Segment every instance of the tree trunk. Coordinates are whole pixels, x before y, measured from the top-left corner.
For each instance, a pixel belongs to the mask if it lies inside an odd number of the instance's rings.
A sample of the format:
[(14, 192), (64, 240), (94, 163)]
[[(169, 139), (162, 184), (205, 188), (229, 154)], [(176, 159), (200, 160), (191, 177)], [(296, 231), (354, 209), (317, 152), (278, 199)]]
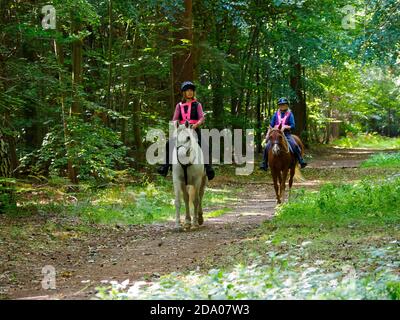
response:
[(304, 92), (303, 87), (304, 87), (302, 79), (302, 67), (300, 63), (296, 57), (292, 56), (290, 58), (291, 73), (290, 74), (290, 86), (295, 94), (295, 98), (291, 104), (291, 108), (294, 114), (296, 123), (296, 127), (294, 133), (300, 136), (306, 129), (306, 104)]
[(14, 147), (10, 147), (9, 141), (10, 139), (2, 134), (0, 129), (0, 214), (6, 212), (8, 208), (17, 206), (14, 195), (14, 189), (11, 183), (3, 178), (10, 178), (13, 176), (13, 172), (15, 168), (13, 162), (13, 154), (15, 154), (15, 150), (11, 150), (16, 147), (14, 143)]
[[(223, 80), (223, 71), (221, 63), (218, 59), (215, 63), (215, 65), (213, 69), (214, 77), (212, 77), (212, 83), (213, 101), (212, 105), (213, 115), (213, 127), (220, 130), (224, 128), (224, 103)], [(222, 40), (221, 37), (221, 33), (217, 31), (215, 34), (215, 38), (216, 44), (218, 48)], [(216, 30), (220, 30), (223, 25), (216, 23), (215, 28)]]
[(257, 124), (256, 129), (257, 127), (256, 134), (256, 139), (257, 151), (258, 153), (262, 152), (262, 145), (261, 147), (262, 139), (262, 129), (261, 108), (261, 98), (260, 77), (260, 69), (258, 64), (257, 67), (256, 77), (257, 85), (257, 92), (256, 113), (256, 118)]
[[(109, 4), (108, 13), (109, 17), (108, 24), (109, 27), (108, 32), (108, 78), (107, 93), (108, 91), (107, 98), (107, 105), (109, 110), (113, 110), (112, 95), (111, 91), (112, 85), (112, 0), (109, 0)], [(110, 120), (108, 116), (107, 119), (107, 124), (110, 125)]]
[[(72, 44), (72, 82), (73, 94), (71, 107), (70, 112), (70, 117), (79, 116), (82, 114), (80, 99), (79, 96), (80, 85), (82, 84), (82, 67), (83, 43), (81, 39), (76, 39)], [(68, 177), (72, 183), (77, 184), (78, 182), (77, 174), (78, 168), (73, 165), (71, 157), (68, 153), (67, 155), (68, 159)], [(73, 34), (78, 35), (80, 28), (80, 23), (76, 22), (71, 14), (71, 28)], [(68, 127), (66, 131), (67, 137), (69, 134)]]
[[(76, 39), (72, 44), (72, 76), (73, 96), (73, 100), (70, 112), (70, 114), (81, 115), (81, 107), (79, 95), (80, 86), (82, 83), (82, 61), (83, 47), (83, 43), (81, 39)], [(71, 26), (73, 34), (78, 35), (80, 28), (80, 23), (76, 22), (72, 16), (72, 21)]]
[(192, 4), (192, 0), (184, 0), (185, 10), (183, 16), (177, 16), (177, 25), (174, 26), (179, 30), (174, 33), (174, 46), (182, 45), (181, 39), (186, 39), (190, 41), (188, 48), (186, 43), (184, 47), (173, 52), (172, 61), (172, 73), (173, 77), (172, 82), (174, 93), (174, 102), (177, 102), (181, 100), (180, 86), (183, 81), (193, 81), (194, 71), (193, 65), (194, 61), (192, 53), (193, 35), (193, 25)]
[(247, 79), (249, 70), (251, 70), (252, 61), (252, 57), (253, 57), (256, 44), (259, 34), (259, 25), (257, 24), (249, 33), (249, 42), (247, 46), (247, 50), (244, 51), (242, 58), (243, 63), (241, 69), (240, 80), (240, 84), (241, 88), (240, 93), (237, 104), (236, 115), (240, 115), (242, 112), (242, 106), (245, 95), (247, 84)]

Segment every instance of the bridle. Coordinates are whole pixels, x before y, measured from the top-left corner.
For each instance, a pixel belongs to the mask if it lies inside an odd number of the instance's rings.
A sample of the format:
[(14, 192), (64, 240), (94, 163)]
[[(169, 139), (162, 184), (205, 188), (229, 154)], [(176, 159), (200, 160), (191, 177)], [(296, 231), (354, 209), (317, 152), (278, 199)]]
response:
[[(288, 142), (282, 131), (278, 129), (272, 129), (269, 135), (270, 138), (273, 132), (275, 132), (282, 136), (284, 143), (283, 141), (283, 146), (285, 150), (286, 153), (290, 153), (289, 146)], [(275, 138), (274, 141), (271, 141), (272, 146), (277, 145), (281, 145), (281, 144), (277, 138)]]
[(179, 149), (183, 147), (184, 148), (186, 148), (186, 157), (187, 156), (188, 158), (191, 153), (192, 147), (187, 148), (188, 147), (185, 147), (183, 144), (179, 146), (176, 149), (176, 154), (178, 162), (182, 167), (187, 167), (193, 164), (191, 163), (189, 163), (185, 164), (181, 162), (180, 163), (179, 154)]

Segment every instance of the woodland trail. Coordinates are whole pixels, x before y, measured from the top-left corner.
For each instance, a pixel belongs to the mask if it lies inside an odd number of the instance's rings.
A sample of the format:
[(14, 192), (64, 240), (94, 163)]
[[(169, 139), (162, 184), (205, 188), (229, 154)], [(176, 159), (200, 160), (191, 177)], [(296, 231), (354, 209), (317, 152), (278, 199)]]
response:
[[(89, 299), (95, 296), (95, 288), (111, 280), (121, 282), (127, 279), (133, 281), (158, 278), (162, 274), (192, 270), (206, 270), (213, 267), (213, 261), (224, 254), (224, 248), (230, 244), (245, 240), (252, 230), (256, 229), (262, 222), (274, 216), (276, 203), (270, 177), (266, 178), (265, 183), (254, 182), (230, 183), (223, 182), (217, 177), (209, 186), (229, 188), (240, 185), (242, 189), (235, 204), (231, 202), (229, 212), (214, 218), (206, 218), (204, 224), (199, 230), (177, 233), (173, 230), (174, 222), (158, 223), (141, 226), (124, 226), (106, 227), (87, 237), (63, 237), (56, 248), (44, 248), (40, 251), (26, 252), (27, 256), (23, 265), (14, 265), (10, 254), (0, 272), (0, 286), (6, 298), (17, 299)], [(314, 168), (334, 167), (341, 168), (355, 168), (374, 151), (362, 150), (329, 150), (329, 152), (314, 157), (309, 167)], [(41, 283), (43, 276), (41, 272), (44, 265), (53, 265), (57, 271), (56, 290), (43, 290)], [(10, 269), (18, 269), (18, 281), (10, 281)], [(294, 183), (294, 189), (300, 186), (313, 187), (313, 180), (302, 183)], [(21, 243), (11, 243), (11, 250), (21, 251)], [(205, 215), (211, 209), (205, 208)]]

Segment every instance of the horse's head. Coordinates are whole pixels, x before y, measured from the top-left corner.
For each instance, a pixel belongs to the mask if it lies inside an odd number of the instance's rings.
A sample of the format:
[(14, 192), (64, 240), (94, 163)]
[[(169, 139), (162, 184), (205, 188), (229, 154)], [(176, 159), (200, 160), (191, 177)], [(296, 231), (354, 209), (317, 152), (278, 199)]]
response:
[(197, 135), (195, 131), (187, 120), (185, 124), (180, 125), (177, 120), (175, 124), (176, 130), (176, 146), (178, 161), (182, 164), (189, 164), (193, 163), (194, 157), (193, 153), (194, 147), (198, 144), (197, 139), (198, 139)]
[(287, 141), (282, 131), (278, 129), (271, 129), (270, 133), (268, 138), (270, 142), (272, 147), (272, 151), (274, 155), (278, 155), (282, 150), (282, 149), (286, 152), (290, 151), (289, 150)]

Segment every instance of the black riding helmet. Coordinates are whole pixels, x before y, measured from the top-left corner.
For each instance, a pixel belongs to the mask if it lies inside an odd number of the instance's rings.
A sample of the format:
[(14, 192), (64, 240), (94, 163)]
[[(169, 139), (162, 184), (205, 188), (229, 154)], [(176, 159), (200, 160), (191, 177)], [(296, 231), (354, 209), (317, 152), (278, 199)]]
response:
[(285, 104), (289, 104), (289, 102), (287, 98), (282, 97), (280, 98), (279, 98), (277, 103), (278, 105)]
[(185, 91), (189, 89), (193, 89), (191, 90), (195, 91), (195, 85), (190, 81), (186, 81), (181, 84), (181, 92)]

